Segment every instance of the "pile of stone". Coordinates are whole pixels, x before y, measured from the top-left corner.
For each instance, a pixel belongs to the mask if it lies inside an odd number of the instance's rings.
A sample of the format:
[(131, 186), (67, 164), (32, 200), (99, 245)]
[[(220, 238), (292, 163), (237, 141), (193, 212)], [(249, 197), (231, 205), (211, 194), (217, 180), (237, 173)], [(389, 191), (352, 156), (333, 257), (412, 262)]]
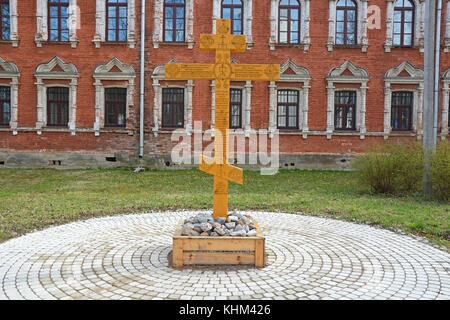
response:
[(182, 236), (210, 236), (214, 237), (227, 236), (231, 236), (248, 237), (257, 236), (257, 231), (252, 218), (248, 215), (236, 213), (230, 213), (227, 218), (218, 217), (214, 220), (212, 214), (201, 213), (196, 216), (185, 219), (181, 232)]

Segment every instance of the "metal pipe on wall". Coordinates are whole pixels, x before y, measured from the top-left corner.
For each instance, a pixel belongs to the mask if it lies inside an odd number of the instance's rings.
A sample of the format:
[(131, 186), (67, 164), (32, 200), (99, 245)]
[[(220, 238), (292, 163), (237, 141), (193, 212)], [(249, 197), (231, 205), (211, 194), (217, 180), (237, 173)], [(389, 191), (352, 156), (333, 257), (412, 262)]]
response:
[(139, 157), (143, 159), (144, 153), (144, 100), (145, 88), (144, 84), (145, 78), (145, 14), (146, 0), (141, 0), (141, 18), (140, 25), (141, 23), (140, 50), (140, 109), (140, 132), (139, 153)]
[(436, 29), (435, 52), (435, 71), (434, 78), (435, 76), (434, 83), (434, 104), (433, 117), (434, 115), (433, 124), (433, 141), (434, 145), (433, 146), (435, 152), (437, 138), (438, 116), (439, 91), (439, 81), (440, 75), (439, 71), (440, 59), (440, 44), (441, 22), (442, 4), (442, 0), (438, 0), (437, 8), (436, 25)]

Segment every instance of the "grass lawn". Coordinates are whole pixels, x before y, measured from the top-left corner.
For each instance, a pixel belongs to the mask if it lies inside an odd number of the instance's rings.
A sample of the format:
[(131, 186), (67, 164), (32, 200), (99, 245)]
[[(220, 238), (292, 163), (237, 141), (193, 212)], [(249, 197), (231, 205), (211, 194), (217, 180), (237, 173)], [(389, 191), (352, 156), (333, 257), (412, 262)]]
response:
[[(148, 171), (136, 174), (129, 169), (113, 170), (70, 170), (66, 171), (46, 170), (0, 170), (0, 241), (53, 225), (63, 224), (72, 221), (94, 217), (152, 210), (199, 209), (207, 209), (212, 207), (212, 177), (196, 170), (184, 171)], [(359, 185), (354, 172), (308, 171), (280, 171), (276, 176), (262, 176), (257, 172), (245, 172), (245, 186), (230, 184), (230, 209), (293, 212), (301, 212), (380, 225), (427, 237), (432, 242), (450, 248), (450, 204), (422, 200), (420, 196), (391, 197), (370, 194), (368, 189)]]

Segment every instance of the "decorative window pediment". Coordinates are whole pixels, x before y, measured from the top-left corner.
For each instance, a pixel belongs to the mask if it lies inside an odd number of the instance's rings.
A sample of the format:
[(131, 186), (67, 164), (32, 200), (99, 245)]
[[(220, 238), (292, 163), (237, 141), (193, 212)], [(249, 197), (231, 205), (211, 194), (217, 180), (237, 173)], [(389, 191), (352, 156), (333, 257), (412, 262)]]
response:
[[(69, 106), (68, 119), (68, 123), (67, 125), (72, 135), (75, 135), (76, 125), (76, 103), (77, 93), (78, 77), (79, 75), (77, 69), (73, 64), (64, 62), (62, 59), (56, 56), (49, 61), (38, 65), (34, 73), (37, 80), (36, 82), (37, 90), (37, 116), (36, 129), (38, 134), (41, 134), (42, 130), (47, 124), (47, 88), (52, 87), (68, 87), (69, 91), (68, 108)], [(56, 84), (52, 81), (52, 84), (45, 83), (46, 80), (62, 80), (60, 84)]]
[[(365, 139), (366, 127), (365, 121), (366, 117), (366, 98), (367, 84), (370, 79), (368, 72), (364, 68), (354, 65), (351, 61), (347, 60), (342, 65), (332, 68), (326, 77), (327, 83), (327, 135), (327, 139), (331, 139), (332, 134), (335, 130), (335, 122), (336, 92), (343, 91), (348, 95), (352, 92), (356, 92), (356, 95), (351, 96), (356, 98), (356, 102), (353, 107), (357, 109), (354, 112), (354, 126), (355, 131), (359, 131), (360, 139)], [(350, 87), (345, 89), (345, 84), (356, 84), (354, 83), (360, 84), (359, 88)], [(333, 85), (336, 83), (343, 84), (344, 88), (342, 85), (338, 88)]]
[[(50, 41), (49, 38), (49, 17), (48, 0), (36, 0), (36, 8), (37, 26), (37, 30), (35, 36), (35, 42), (38, 47), (42, 47), (43, 44)], [(72, 48), (76, 48), (78, 43), (77, 34), (76, 35), (77, 27), (79, 23), (80, 15), (79, 9), (77, 5), (77, 0), (69, 0), (68, 13), (68, 17), (67, 21), (68, 27), (69, 32), (68, 43), (70, 43)]]
[[(105, 89), (110, 88), (115, 88), (113, 89), (121, 88), (126, 89), (126, 96), (125, 119), (126, 129), (130, 129), (132, 125), (132, 121), (129, 121), (131, 108), (134, 104), (134, 97), (135, 87), (134, 83), (136, 75), (132, 66), (123, 63), (115, 57), (105, 63), (98, 65), (93, 72), (93, 76), (95, 80), (94, 86), (96, 91), (95, 108), (95, 116), (94, 129), (96, 137), (100, 134), (100, 130), (105, 127)], [(108, 85), (107, 81), (114, 81), (113, 85)], [(117, 83), (118, 81), (122, 81), (122, 83)]]
[[(356, 5), (356, 30), (354, 30), (356, 35), (356, 40), (354, 45), (351, 46), (361, 47), (362, 52), (366, 52), (369, 44), (367, 34), (367, 6), (368, 0), (352, 0)], [(350, 45), (341, 45), (337, 43), (336, 38), (336, 34), (343, 30), (338, 30), (338, 21), (345, 21), (338, 17), (337, 7), (338, 3), (342, 1), (336, 0), (329, 0), (329, 18), (328, 20), (329, 24), (328, 39), (326, 45), (329, 51), (333, 51), (333, 48), (341, 46), (343, 47), (347, 47)], [(345, 0), (344, 3), (345, 6)]]
[[(392, 101), (393, 93), (400, 91), (407, 91), (412, 92), (412, 97), (411, 128), (412, 133), (416, 133), (419, 140), (423, 133), (423, 91), (424, 73), (422, 69), (414, 66), (409, 61), (404, 61), (398, 66), (390, 69), (386, 72), (384, 77), (385, 85), (384, 125), (384, 138), (387, 139), (392, 130), (391, 120), (392, 116)], [(397, 87), (402, 84), (407, 85), (404, 89)], [(410, 84), (416, 84), (418, 88), (411, 88)], [(391, 88), (391, 83), (396, 85), (395, 89)]]
[[(96, 32), (93, 41), (96, 48), (100, 48), (102, 43), (106, 42), (106, 33), (108, 21), (107, 22), (106, 4), (107, 0), (96, 0)], [(136, 15), (135, 0), (127, 0), (127, 38), (125, 42), (130, 48), (134, 48), (136, 43), (136, 30), (135, 32), (136, 24)], [(113, 43), (121, 43), (119, 42), (110, 42)]]
[[(413, 41), (412, 46), (419, 47), (421, 53), (424, 49), (424, 27), (425, 5), (425, 0), (410, 0), (414, 5), (414, 15), (413, 19), (414, 23), (412, 32), (413, 36)], [(395, 18), (394, 14), (395, 10), (395, 5), (400, 0), (387, 0), (386, 23), (386, 38), (384, 46), (386, 52), (390, 52), (391, 48), (396, 46), (394, 39), (395, 23)]]
[(18, 120), (18, 88), (19, 84), (18, 80), (20, 75), (20, 73), (17, 67), (14, 63), (5, 61), (0, 56), (0, 79), (12, 79), (8, 86), (10, 87), (10, 120), (9, 124), (11, 129), (13, 130), (13, 135), (17, 134)]
[[(154, 17), (153, 44), (154, 48), (158, 48), (161, 43), (164, 43), (164, 4), (165, 0), (155, 0), (154, 3), (154, 12), (153, 10)], [(184, 41), (183, 43), (187, 44), (188, 48), (192, 49), (194, 45), (194, 0), (185, 0), (185, 10), (184, 29), (185, 27)]]

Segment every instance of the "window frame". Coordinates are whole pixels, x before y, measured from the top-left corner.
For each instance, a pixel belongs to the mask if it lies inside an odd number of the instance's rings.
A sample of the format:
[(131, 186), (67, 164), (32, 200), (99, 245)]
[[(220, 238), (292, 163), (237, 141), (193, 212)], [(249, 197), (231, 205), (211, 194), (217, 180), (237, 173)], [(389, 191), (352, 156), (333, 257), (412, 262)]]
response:
[[(70, 2), (71, 1), (67, 0), (67, 2), (62, 3), (61, 0), (56, 0), (59, 2), (52, 2), (49, 0), (47, 0), (47, 7), (48, 13), (47, 11), (48, 17), (47, 15), (48, 31), (48, 36), (49, 42), (70, 42), (70, 12), (69, 14), (70, 6)], [(50, 12), (52, 7), (57, 7), (58, 9), (58, 14), (57, 18), (58, 24), (58, 28), (56, 29), (52, 29), (51, 24), (51, 20), (52, 18)], [(61, 8), (63, 7), (67, 7), (67, 29), (62, 29), (61, 25), (62, 23)], [(51, 34), (53, 30), (57, 30), (58, 36), (56, 41), (51, 38)], [(67, 40), (61, 40), (61, 36), (63, 31), (67, 30)]]
[[(334, 127), (335, 131), (356, 131), (356, 121), (357, 95), (357, 91), (355, 90), (335, 90), (334, 93), (335, 94), (334, 99)], [(348, 113), (348, 108), (353, 107), (352, 114), (352, 127), (350, 128), (343, 127), (339, 128), (337, 125), (337, 108), (340, 107), (344, 109), (343, 112), (342, 122), (345, 127), (348, 119), (347, 117)], [(337, 98), (337, 95), (342, 93), (351, 93), (354, 97), (354, 103), (352, 104), (346, 104), (338, 103), (336, 102)]]
[[(128, 1), (127, 1), (123, 3), (118, 2), (114, 3), (110, 3), (110, 0), (106, 0), (105, 3), (106, 7), (105, 34), (105, 41), (108, 42), (118, 42), (122, 43), (124, 42), (128, 42)], [(120, 29), (119, 25), (120, 15), (119, 17), (120, 8), (125, 6), (127, 15), (126, 14), (127, 27), (125, 30), (125, 39), (123, 40), (119, 40), (119, 31), (124, 29)], [(115, 8), (115, 19), (116, 27), (115, 29), (110, 29), (109, 27), (109, 8), (112, 8), (111, 7)], [(114, 30), (115, 32), (115, 39), (113, 40), (109, 38), (109, 32), (110, 30)]]
[[(12, 26), (11, 25), (12, 21), (11, 16), (11, 5), (9, 0), (0, 0), (0, 40), (6, 41), (10, 41), (11, 39), (11, 30)], [(2, 6), (6, 4), (7, 6), (8, 4), (8, 14), (7, 18), (9, 23), (9, 28), (8, 26), (9, 31), (8, 33), (8, 37), (6, 38), (3, 37), (3, 18), (6, 16), (3, 16), (2, 10)]]
[[(10, 126), (12, 115), (11, 97), (12, 91), (11, 86), (6, 86), (0, 85), (0, 90), (5, 89), (5, 88), (8, 89), (9, 97), (7, 98), (1, 98), (1, 94), (0, 97), (0, 127), (6, 127)], [(4, 114), (3, 109), (3, 105), (5, 102), (9, 104), (9, 120), (7, 123), (3, 122)]]
[[(402, 90), (400, 91), (392, 91), (391, 94), (391, 127), (392, 131), (399, 132), (409, 132), (413, 130), (413, 120), (414, 98), (414, 92), (412, 91), (408, 91)], [(393, 123), (394, 119), (393, 115), (396, 113), (398, 118), (399, 115), (400, 117), (399, 119), (401, 119), (401, 111), (403, 109), (409, 109), (408, 124), (409, 124), (408, 128), (404, 129), (400, 128), (394, 128)], [(408, 105), (394, 105), (393, 100), (394, 102), (394, 95), (397, 94), (406, 94), (410, 95), (410, 104)], [(396, 109), (395, 111), (393, 110)]]
[[(300, 96), (299, 91), (300, 90), (292, 88), (294, 89), (277, 89), (277, 100), (276, 121), (277, 129), (282, 130), (298, 130), (299, 128), (299, 123), (300, 101)], [(295, 122), (295, 126), (289, 126), (289, 120), (290, 116), (289, 107), (294, 105), (290, 102), (289, 101), (280, 103), (279, 100), (279, 93), (284, 91), (287, 92), (295, 92), (297, 97), (296, 108)], [(280, 126), (279, 123), (279, 116), (280, 118), (279, 109), (280, 105), (286, 107), (286, 112), (285, 116), (286, 124), (285, 126)], [(288, 95), (287, 99), (290, 96)]]
[[(68, 127), (70, 111), (70, 88), (63, 86), (53, 86), (47, 87), (46, 94), (47, 110), (47, 114), (46, 127)], [(50, 100), (50, 90), (54, 90), (56, 89), (64, 89), (64, 91), (67, 91), (67, 100)], [(57, 119), (56, 123), (50, 123), (51, 116), (50, 118), (51, 112), (50, 103), (57, 103)], [(62, 110), (61, 110), (63, 105), (66, 105), (67, 119), (67, 123), (62, 121)]]
[[(180, 128), (184, 128), (184, 119), (185, 113), (184, 109), (185, 105), (185, 89), (178, 87), (166, 87), (162, 88), (161, 95), (161, 126), (163, 129)], [(183, 97), (182, 101), (170, 101), (164, 100), (166, 90), (179, 90), (180, 93), (182, 93)], [(166, 104), (170, 104), (171, 121), (169, 125), (165, 125), (165, 121), (166, 119), (164, 113), (164, 107)], [(181, 107), (181, 117), (183, 120), (181, 125), (176, 125), (176, 121), (175, 116), (176, 112), (174, 112), (174, 107)]]
[[(338, 4), (336, 4), (336, 19), (335, 24), (336, 22), (335, 37), (335, 45), (338, 46), (357, 46), (358, 44), (358, 4), (356, 1), (352, 0), (345, 0), (347, 1), (351, 1), (354, 3), (354, 7), (346, 6), (338, 6)], [(353, 22), (354, 28), (354, 43), (347, 43), (348, 37), (348, 33), (347, 29), (349, 21), (348, 20), (348, 11), (354, 11), (354, 16), (355, 18)], [(339, 10), (343, 10), (344, 12), (344, 31), (342, 32), (338, 32), (337, 30), (337, 26), (338, 22), (342, 22), (343, 21), (338, 21), (337, 14)], [(337, 36), (337, 34), (343, 34), (344, 36), (344, 43), (338, 43)]]
[[(127, 88), (114, 86), (116, 87), (104, 87), (104, 128), (122, 128), (126, 127), (127, 123), (127, 100), (128, 92)], [(124, 100), (108, 100), (108, 96), (107, 91), (112, 90), (122, 91), (123, 96)], [(108, 105), (112, 104), (114, 107), (114, 123), (108, 123)], [(120, 105), (123, 105), (123, 124), (119, 124), (119, 121), (118, 121), (120, 113)]]
[[(242, 109), (243, 103), (243, 89), (239, 88), (230, 88), (229, 118), (229, 129), (239, 129), (243, 128), (242, 124), (243, 114), (242, 115), (243, 107)], [(233, 106), (238, 106), (239, 114), (239, 123), (236, 127), (232, 125), (232, 120), (235, 115), (233, 115), (232, 110), (233, 110)], [(232, 91), (239, 92), (240, 96), (239, 102), (235, 104), (232, 100)]]
[[(221, 17), (223, 20), (223, 12), (224, 8), (229, 8), (230, 10), (231, 24), (230, 33), (234, 35), (245, 35), (244, 26), (244, 4), (242, 0), (239, 0), (241, 4), (239, 7), (239, 5), (231, 4), (223, 4), (224, 0), (221, 0)], [(240, 18), (241, 33), (234, 33), (234, 21), (238, 21), (238, 19), (234, 19), (234, 9), (236, 8), (240, 8), (241, 10), (241, 20)]]
[[(278, 12), (278, 43), (281, 44), (286, 44), (297, 45), (301, 44), (301, 37), (302, 19), (301, 4), (299, 0), (295, 0), (298, 2), (298, 5), (282, 5), (281, 0), (279, 1)], [(298, 40), (297, 42), (292, 42), (291, 35), (292, 33), (290, 29), (291, 25), (291, 12), (294, 8), (298, 10), (298, 21), (298, 28), (297, 32)], [(287, 32), (288, 36), (288, 41), (286, 42), (282, 42), (281, 39), (281, 10), (283, 9), (287, 9), (288, 11), (288, 15), (287, 24), (288, 28), (286, 32)]]
[[(414, 46), (415, 32), (415, 21), (416, 7), (414, 1), (410, 1), (410, 2), (412, 4), (412, 8), (401, 6), (403, 7), (396, 7), (397, 0), (394, 4), (393, 17), (393, 21), (392, 46), (395, 47), (401, 47), (410, 48)], [(408, 46), (404, 44), (404, 40), (405, 32), (404, 34), (405, 16), (405, 12), (410, 10), (412, 18), (411, 22), (411, 42)], [(396, 22), (395, 19), (395, 15), (396, 11), (400, 11), (401, 13), (401, 19), (400, 44), (396, 44), (395, 41), (395, 26)]]
[[(183, 4), (175, 3), (169, 3), (168, 4), (166, 0), (164, 0), (163, 5), (163, 32), (162, 36), (163, 38), (163, 42), (170, 43), (185, 43), (186, 41), (186, 21), (187, 23), (186, 14), (186, 2), (187, 1), (183, 0)], [(176, 20), (178, 20), (176, 17), (176, 8), (179, 8), (182, 7), (184, 12), (183, 21), (183, 38), (181, 41), (177, 41), (176, 38), (176, 34), (178, 29), (176, 29)], [(173, 10), (173, 15), (171, 19), (173, 20), (172, 27), (173, 27), (172, 32), (172, 40), (170, 41), (166, 39), (166, 8), (170, 6)]]

